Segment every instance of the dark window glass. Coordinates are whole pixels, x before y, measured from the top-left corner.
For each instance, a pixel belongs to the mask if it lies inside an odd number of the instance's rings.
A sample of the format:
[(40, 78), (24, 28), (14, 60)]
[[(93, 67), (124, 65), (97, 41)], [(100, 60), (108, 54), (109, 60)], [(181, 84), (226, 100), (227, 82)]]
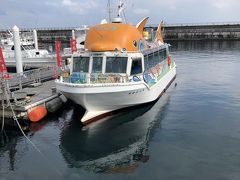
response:
[(159, 55), (157, 50), (155, 53), (154, 51), (154, 65), (158, 64), (160, 61)]
[(153, 54), (149, 54), (148, 57), (148, 67), (150, 68), (154, 66), (154, 55)]
[(81, 72), (88, 73), (89, 67), (89, 57), (74, 57), (73, 60), (73, 72)]
[(146, 70), (150, 69), (148, 67), (148, 62), (147, 55), (145, 55), (144, 58), (144, 64), (145, 70)]
[(137, 58), (132, 60), (131, 75), (133, 75), (137, 74), (142, 73), (142, 58)]
[(102, 73), (102, 59), (104, 58), (100, 57), (93, 57), (93, 62), (92, 73)]
[(161, 49), (159, 52), (159, 54), (160, 62), (164, 61), (166, 58), (166, 49)]
[(145, 70), (148, 70), (153, 67), (165, 60), (166, 60), (167, 56), (167, 52), (165, 47), (164, 49), (162, 49), (153, 53), (149, 54), (144, 56), (144, 60)]
[(165, 48), (163, 54), (163, 59), (165, 60), (167, 57), (167, 53)]
[(126, 57), (107, 57), (106, 62), (106, 73), (126, 73), (127, 63), (128, 58)]

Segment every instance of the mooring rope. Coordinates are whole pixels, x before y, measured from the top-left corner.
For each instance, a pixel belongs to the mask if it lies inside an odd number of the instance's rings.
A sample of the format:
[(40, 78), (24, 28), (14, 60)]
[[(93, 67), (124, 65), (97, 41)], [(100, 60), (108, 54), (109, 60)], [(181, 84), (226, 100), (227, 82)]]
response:
[[(6, 88), (5, 91), (6, 92), (8, 91), (9, 93), (6, 93), (6, 101), (8, 101), (8, 105), (9, 105), (13, 114), (13, 118), (14, 120), (17, 124), (20, 130), (23, 135), (34, 148), (50, 165), (52, 163), (49, 160), (41, 151), (27, 136), (23, 130), (18, 120), (12, 105), (10, 101), (9, 92), (10, 93), (11, 93), (8, 86), (6, 87), (4, 88)], [(60, 176), (62, 175), (60, 171), (53, 166), (55, 171), (56, 171), (56, 173)]]
[[(17, 118), (12, 106), (11, 101), (10, 104), (9, 103), (12, 112), (13, 114), (13, 118), (17, 124), (24, 137), (25, 137), (34, 148), (38, 153), (39, 151), (39, 153), (47, 162), (51, 163), (49, 160), (41, 151), (27, 136), (23, 130)], [(59, 175), (61, 176), (61, 173), (58, 169), (54, 168), (55, 170), (58, 174)]]
[[(5, 117), (4, 110), (5, 112), (4, 105), (4, 101), (2, 98), (2, 121), (1, 134), (3, 132), (5, 124), (5, 118), (4, 115)], [(3, 96), (3, 98), (4, 98), (4, 97)]]

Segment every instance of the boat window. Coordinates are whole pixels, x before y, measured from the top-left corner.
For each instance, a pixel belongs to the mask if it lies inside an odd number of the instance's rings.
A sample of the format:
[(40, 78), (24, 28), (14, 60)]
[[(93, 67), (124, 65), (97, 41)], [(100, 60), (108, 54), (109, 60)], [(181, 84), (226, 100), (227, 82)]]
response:
[(154, 58), (154, 54), (153, 53), (148, 55), (148, 60), (147, 67), (150, 68), (155, 66), (158, 62), (155, 61), (158, 61)]
[(159, 59), (159, 51), (155, 51), (157, 52), (154, 52), (154, 59)]
[(164, 49), (162, 49), (153, 53), (144, 55), (144, 58), (145, 70), (147, 70), (155, 66), (165, 60), (166, 60), (167, 56), (167, 51), (165, 47)]
[(106, 62), (106, 73), (126, 73), (127, 63), (128, 58), (126, 57), (107, 57)]
[(142, 58), (134, 58), (136, 59), (132, 59), (132, 60), (131, 75), (135, 75), (136, 74), (142, 73)]
[(167, 58), (167, 54), (166, 49), (162, 50), (164, 51), (163, 54), (163, 59), (166, 59)]
[(162, 61), (166, 59), (166, 49), (163, 49), (159, 51), (160, 57), (160, 61)]
[(73, 60), (73, 72), (83, 72), (87, 73), (89, 69), (89, 57), (74, 57)]
[(100, 57), (93, 57), (93, 61), (92, 72), (95, 73), (102, 73), (102, 59), (104, 58)]

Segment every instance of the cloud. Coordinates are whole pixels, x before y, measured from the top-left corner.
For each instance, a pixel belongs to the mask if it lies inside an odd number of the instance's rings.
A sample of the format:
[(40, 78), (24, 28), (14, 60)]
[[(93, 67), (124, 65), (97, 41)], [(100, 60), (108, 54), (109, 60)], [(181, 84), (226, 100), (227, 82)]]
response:
[(68, 11), (73, 14), (77, 14), (81, 15), (89, 13), (89, 10), (92, 10), (97, 9), (98, 5), (95, 1), (91, 0), (83, 2), (81, 1), (82, 2), (78, 2), (71, 0), (62, 0), (62, 5), (68, 8)]
[(78, 5), (78, 4), (74, 2), (71, 0), (63, 0), (62, 3), (64, 6), (70, 6), (70, 7)]
[(46, 1), (44, 4), (47, 6), (59, 7), (59, 3), (50, 1)]
[[(102, 19), (107, 18), (107, 0), (43, 0), (39, 1), (29, 0), (1, 0), (0, 17), (0, 26), (12, 27), (15, 23), (22, 27), (30, 27), (34, 26), (42, 27), (75, 26), (79, 26), (83, 24), (90, 24), (88, 25), (99, 23)], [(185, 23), (218, 22), (239, 21), (240, 17), (239, 9), (240, 9), (240, 0), (172, 0), (168, 1), (152, 0), (151, 2), (144, 0), (124, 0), (126, 6), (125, 13), (128, 21), (135, 25), (142, 17), (146, 16), (150, 17), (149, 23), (157, 24), (162, 19), (168, 23)], [(114, 10), (112, 13), (113, 18), (116, 14), (117, 0), (112, 1)]]
[(135, 14), (142, 15), (146, 15), (150, 13), (151, 12), (147, 9), (143, 9), (140, 8), (136, 9), (133, 11)]
[(223, 0), (217, 0), (219, 1), (214, 1), (212, 2), (212, 6), (219, 9), (223, 9), (230, 8), (232, 4), (231, 3), (231, 2)]

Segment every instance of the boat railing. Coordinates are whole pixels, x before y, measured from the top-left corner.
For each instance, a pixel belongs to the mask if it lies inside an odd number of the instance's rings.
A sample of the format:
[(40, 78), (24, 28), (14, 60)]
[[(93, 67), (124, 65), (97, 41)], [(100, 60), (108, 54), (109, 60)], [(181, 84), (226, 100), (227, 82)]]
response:
[(94, 84), (99, 83), (124, 83), (128, 82), (128, 76), (125, 74), (104, 74), (92, 73), (90, 76), (90, 83)]
[(70, 76), (71, 77), (66, 77), (64, 74), (63, 81), (66, 82), (76, 84), (95, 84), (112, 83), (124, 83), (129, 82), (129, 79), (127, 75), (125, 74), (120, 74), (108, 73), (104, 74), (100, 73), (94, 73), (88, 74), (90, 73), (73, 72)]

